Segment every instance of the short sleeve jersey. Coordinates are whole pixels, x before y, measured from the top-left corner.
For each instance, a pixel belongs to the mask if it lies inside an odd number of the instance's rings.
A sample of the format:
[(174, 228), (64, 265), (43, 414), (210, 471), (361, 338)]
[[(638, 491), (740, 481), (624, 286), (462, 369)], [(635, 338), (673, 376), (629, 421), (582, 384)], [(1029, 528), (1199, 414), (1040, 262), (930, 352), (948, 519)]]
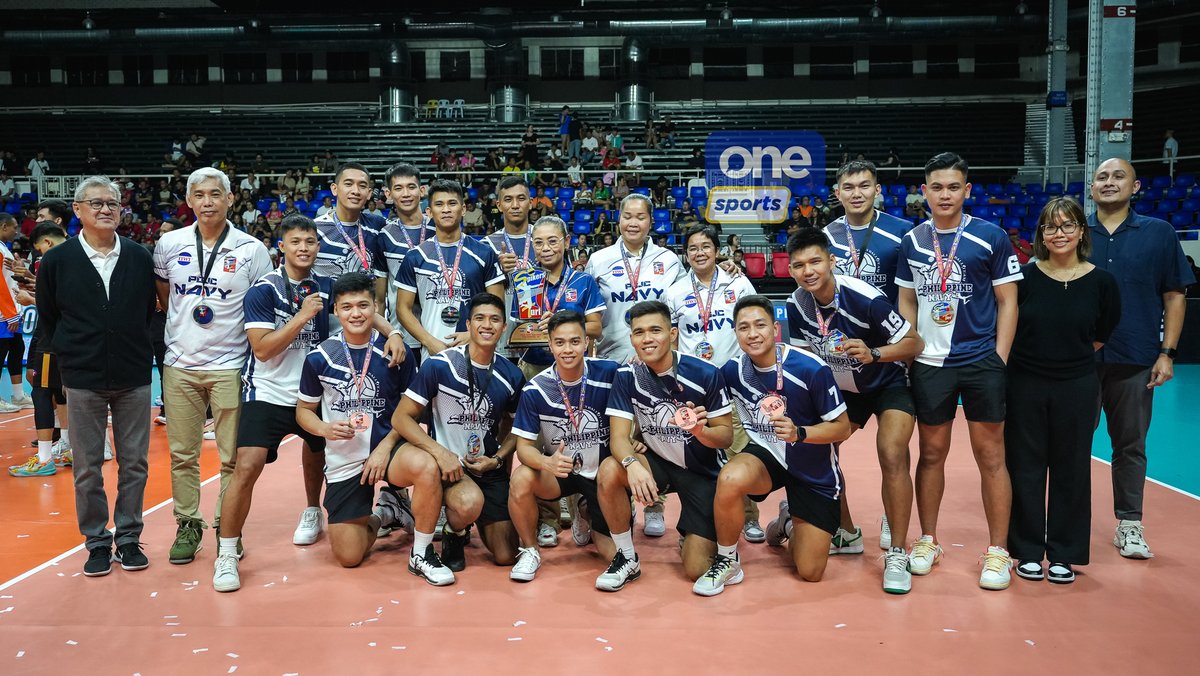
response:
[[(555, 307), (555, 311), (574, 310), (585, 316), (604, 312), (606, 307), (597, 282), (588, 274), (565, 266), (557, 284), (550, 284), (547, 280), (543, 285), (543, 310)], [(553, 357), (547, 348), (536, 347), (526, 350), (521, 359), (530, 364), (545, 366), (554, 362)], [(519, 315), (517, 307), (511, 307), (510, 312), (511, 325), (515, 326)]]
[[(421, 226), (403, 226), (399, 220), (387, 220), (380, 234), (381, 249), (386, 265), (390, 288), (394, 288), (403, 261), (408, 252), (423, 242), (434, 238), (435, 232), (428, 219), (424, 220)], [(392, 325), (400, 330), (407, 345), (416, 349), (420, 348), (420, 343), (407, 332), (398, 322), (395, 312), (395, 295), (394, 290), (386, 294), (387, 316)]]
[[(594, 480), (599, 464), (610, 455), (610, 422), (606, 412), (615, 373), (621, 366), (614, 361), (588, 358), (585, 362), (584, 377), (575, 381), (559, 383), (555, 367), (547, 368), (532, 378), (522, 391), (513, 427), (513, 433), (532, 442), (540, 435), (544, 441), (543, 454), (550, 456), (563, 444), (563, 453), (573, 459), (573, 473)], [(573, 422), (563, 401), (564, 390), (574, 418)]]
[[(483, 238), (482, 242), (491, 248), (497, 257), (506, 250), (516, 255), (518, 259), (514, 272), (523, 269), (532, 269), (536, 260), (532, 246), (531, 227), (527, 227), (524, 234), (506, 236), (506, 232), (501, 225), (499, 230)], [(511, 314), (514, 306), (514, 287), (511, 273), (506, 276), (505, 304), (506, 315)], [(508, 322), (498, 348), (501, 354), (511, 357), (517, 356), (506, 347), (516, 323)]]
[[(778, 380), (776, 366), (762, 369), (756, 366), (747, 355), (743, 354), (722, 366), (722, 373), (731, 393), (734, 406), (745, 430), (752, 442), (765, 448), (792, 475), (826, 497), (835, 500), (839, 498), (842, 488), (837, 445), (810, 443), (806, 441), (784, 442), (775, 435), (773, 424), (760, 407), (761, 401), (771, 393), (777, 393)], [(832, 372), (819, 358), (801, 349), (784, 346), (783, 351), (783, 397), (785, 401), (785, 416), (798, 426), (806, 426), (836, 420), (846, 409)]]
[[(910, 325), (879, 290), (865, 281), (842, 275), (834, 275), (837, 291), (837, 309), (818, 305), (814, 296), (804, 289), (798, 289), (789, 297), (786, 309), (790, 342), (794, 345), (804, 345), (821, 358), (832, 371), (839, 388), (845, 391), (857, 393), (875, 392), (889, 387), (906, 385), (908, 372), (902, 362), (888, 362), (865, 364), (845, 354), (843, 345), (847, 339), (860, 339), (870, 348), (896, 343), (908, 333)], [(828, 335), (822, 335), (816, 312), (822, 312)]]
[(825, 234), (829, 237), (832, 251), (836, 256), (837, 273), (859, 278), (882, 291), (890, 303), (898, 306), (898, 289), (894, 281), (903, 237), (912, 227), (911, 222), (876, 210), (875, 223), (865, 253), (862, 246), (870, 226), (850, 226), (843, 217), (836, 219), (824, 228)]
[(244, 303), (246, 330), (255, 329), (278, 330), (294, 317), (303, 301), (299, 289), (302, 284), (309, 283), (324, 301), (324, 309), (308, 322), (288, 347), (271, 359), (264, 361), (250, 354), (242, 371), (242, 401), (260, 401), (283, 406), (295, 406), (303, 364), (308, 353), (329, 338), (332, 282), (330, 278), (310, 274), (305, 280), (289, 280), (285, 283), (285, 269), (281, 267), (266, 274), (247, 292)]
[(155, 275), (169, 285), (165, 338), (166, 348), (165, 365), (196, 370), (242, 369), (246, 361), (249, 345), (244, 329), (244, 302), (246, 294), (253, 284), (272, 269), (270, 254), (260, 241), (227, 223), (228, 233), (216, 253), (206, 248), (203, 253), (205, 268), (213, 261), (208, 278), (199, 267), (196, 243), (196, 225), (188, 226), (163, 235), (159, 240), (154, 253)]
[(638, 277), (638, 288), (635, 293), (622, 255), (624, 244), (620, 242), (600, 250), (590, 257), (585, 271), (596, 279), (606, 306), (602, 334), (597, 344), (597, 356), (623, 363), (632, 361), (634, 353), (630, 340), (630, 329), (625, 317), (633, 305), (642, 300), (665, 300), (667, 290), (682, 275), (682, 264), (676, 254), (647, 240), (640, 257), (628, 256), (629, 269)]
[(721, 373), (715, 365), (691, 355), (675, 353), (679, 358), (675, 373), (656, 374), (642, 363), (627, 364), (616, 372), (606, 414), (636, 421), (650, 450), (668, 462), (710, 478), (715, 478), (727, 459), (724, 449), (711, 449), (699, 442), (691, 432), (676, 426), (674, 416), (679, 407), (690, 402), (706, 407), (708, 417), (717, 417), (731, 413), (732, 409)]
[[(712, 281), (715, 287), (702, 285), (696, 276), (690, 272), (685, 273), (668, 289), (665, 301), (672, 313), (672, 324), (678, 328), (678, 345), (681, 352), (699, 357), (720, 366), (740, 352), (735, 333), (733, 311), (738, 299), (757, 293), (750, 281), (745, 275), (734, 278), (720, 268), (716, 268)], [(707, 309), (711, 307), (706, 325), (701, 323), (701, 303)], [(705, 342), (709, 349), (701, 348)]]
[[(320, 248), (314, 266), (315, 273), (335, 279), (346, 272), (362, 272), (377, 277), (387, 277), (387, 268), (381, 245), (381, 232), (385, 224), (384, 217), (364, 212), (356, 223), (343, 223), (337, 220), (335, 209), (315, 218), (318, 231)], [(365, 248), (365, 260), (354, 250), (358, 248), (360, 233), (362, 244)]]
[[(325, 475), (329, 484), (359, 476), (369, 455), (391, 430), (391, 415), (405, 390), (414, 378), (414, 357), (410, 352), (398, 367), (389, 367), (383, 351), (387, 338), (373, 332), (370, 345), (371, 360), (360, 390), (358, 379), (367, 355), (368, 346), (345, 347), (340, 335), (326, 340), (306, 356), (302, 370), (298, 397), (300, 401), (320, 404), (323, 418), (328, 422), (350, 419), (351, 412), (362, 412), (368, 417), (369, 430), (356, 433), (351, 439), (330, 439), (326, 441)], [(345, 357), (348, 348), (350, 360)]]
[(495, 355), (490, 377), (487, 365), (472, 362), (474, 390), (469, 386), (467, 344), (445, 350), (425, 360), (405, 396), (422, 405), (432, 409), (432, 438), (463, 459), (473, 447), (483, 455), (494, 456), (499, 448), (498, 429), (503, 415), (515, 415), (520, 393), (526, 382), (521, 370), (503, 356)]
[[(897, 286), (915, 289), (917, 300), (917, 330), (925, 342), (925, 350), (915, 360), (926, 365), (953, 367), (974, 363), (990, 356), (996, 350), (996, 321), (997, 307), (993, 286), (1019, 281), (1022, 277), (1020, 265), (1005, 231), (995, 224), (963, 214), (961, 239), (951, 261), (950, 253), (957, 230), (936, 231), (931, 221), (924, 222), (905, 234), (896, 279)], [(933, 236), (938, 237), (941, 253), (949, 268), (944, 291), (933, 244)]]

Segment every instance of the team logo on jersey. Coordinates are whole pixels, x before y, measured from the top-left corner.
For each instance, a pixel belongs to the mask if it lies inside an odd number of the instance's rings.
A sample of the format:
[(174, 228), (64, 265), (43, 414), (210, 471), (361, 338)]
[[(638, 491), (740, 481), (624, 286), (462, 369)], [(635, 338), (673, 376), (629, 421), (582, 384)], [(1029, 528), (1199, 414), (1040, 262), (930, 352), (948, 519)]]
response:
[(625, 276), (625, 271), (624, 266), (622, 261), (617, 261), (612, 267), (610, 272), (612, 276), (617, 277), (621, 277)]
[(653, 265), (653, 270), (655, 275), (663, 275), (665, 272), (665, 267), (664, 263), (660, 262), (655, 262)]
[(186, 266), (191, 264), (192, 260), (192, 256), (188, 251), (183, 251), (178, 254), (177, 259), (177, 263), (181, 266)]
[(642, 426), (643, 433), (668, 444), (685, 443), (692, 435), (689, 431), (681, 429), (674, 421), (677, 406), (672, 401), (659, 400), (651, 407), (646, 407), (635, 398), (634, 403), (642, 417), (650, 419), (650, 423)]
[[(580, 451), (585, 451), (597, 445), (604, 445), (608, 443), (609, 437), (609, 430), (607, 426), (602, 424), (599, 414), (590, 409), (576, 410), (577, 419), (581, 424), (578, 432), (567, 418), (556, 419), (552, 423), (555, 429), (554, 437), (547, 442), (547, 449), (557, 448), (558, 444), (565, 441), (564, 453), (574, 452), (576, 458), (582, 458)], [(573, 470), (576, 474), (582, 466), (582, 459), (580, 465)]]
[(695, 293), (690, 293), (685, 297), (684, 302), (685, 307), (690, 308), (688, 309), (697, 307), (698, 302)]
[(946, 326), (953, 322), (955, 314), (953, 306), (949, 302), (941, 301), (934, 304), (931, 310), (931, 316), (934, 322), (939, 326)]
[(344, 412), (356, 410), (368, 411), (375, 415), (382, 414), (387, 404), (386, 399), (379, 396), (380, 389), (377, 380), (373, 375), (368, 373), (363, 382), (360, 394), (357, 381), (348, 370), (343, 376), (347, 379), (331, 385), (338, 395), (337, 400), (330, 405), (331, 409), (338, 412)]
[(925, 299), (933, 302), (946, 301), (952, 303), (961, 300), (964, 304), (969, 302), (974, 288), (974, 284), (964, 281), (962, 263), (956, 258), (953, 262), (952, 270), (947, 280), (945, 293), (942, 289), (942, 281), (935, 262), (925, 266), (920, 272), (922, 278), (916, 290), (917, 294)]
[(565, 291), (565, 295), (564, 300), (569, 303), (573, 303), (578, 301), (578, 294), (576, 289), (570, 288)]
[[(468, 394), (459, 395), (451, 391), (443, 389), (442, 393), (446, 394), (453, 399), (459, 411), (450, 415), (446, 420), (448, 424), (461, 426), (465, 430), (482, 433), (490, 427), (493, 407), (490, 396), (485, 396), (480, 400), (472, 401)], [(439, 411), (440, 415), (446, 411)]]
[(726, 304), (734, 304), (736, 301), (736, 292), (732, 289), (726, 289), (724, 293), (725, 299)]
[(227, 256), (223, 261), (223, 271), (227, 273), (231, 273), (236, 271), (237, 267), (237, 261), (236, 257), (232, 256)]

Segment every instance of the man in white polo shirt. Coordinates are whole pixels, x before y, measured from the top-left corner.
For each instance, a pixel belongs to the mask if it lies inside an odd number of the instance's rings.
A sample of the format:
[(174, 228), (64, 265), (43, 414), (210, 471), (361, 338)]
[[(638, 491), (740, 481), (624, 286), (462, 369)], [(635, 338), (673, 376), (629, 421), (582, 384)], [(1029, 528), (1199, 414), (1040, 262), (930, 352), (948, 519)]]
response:
[[(173, 564), (191, 563), (200, 547), (205, 522), (200, 509), (200, 452), (207, 407), (212, 409), (221, 464), (220, 495), (224, 493), (234, 468), (240, 399), (240, 373), (249, 350), (244, 325), (243, 296), (256, 281), (272, 269), (270, 256), (262, 242), (231, 225), (226, 218), (233, 201), (228, 176), (214, 168), (201, 168), (188, 176), (186, 201), (196, 215), (196, 224), (169, 232), (160, 239), (153, 256), (160, 304), (167, 309), (165, 341), (167, 349), (163, 384), (164, 400), (171, 413), (168, 437), (172, 463), (172, 492), (178, 531), (168, 557)], [(220, 500), (218, 496), (214, 525), (220, 522)]]

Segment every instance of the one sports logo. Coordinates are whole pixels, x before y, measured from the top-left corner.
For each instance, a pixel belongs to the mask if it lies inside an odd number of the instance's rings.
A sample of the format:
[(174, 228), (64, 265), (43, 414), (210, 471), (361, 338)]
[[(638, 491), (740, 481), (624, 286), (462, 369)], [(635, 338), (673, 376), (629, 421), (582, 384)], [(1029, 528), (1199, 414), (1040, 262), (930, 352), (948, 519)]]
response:
[(717, 132), (709, 136), (706, 142), (706, 179), (710, 192), (706, 216), (709, 221), (724, 223), (778, 223), (786, 219), (791, 195), (812, 195), (823, 179), (825, 145), (822, 137), (815, 132), (797, 131), (758, 131), (754, 132)]

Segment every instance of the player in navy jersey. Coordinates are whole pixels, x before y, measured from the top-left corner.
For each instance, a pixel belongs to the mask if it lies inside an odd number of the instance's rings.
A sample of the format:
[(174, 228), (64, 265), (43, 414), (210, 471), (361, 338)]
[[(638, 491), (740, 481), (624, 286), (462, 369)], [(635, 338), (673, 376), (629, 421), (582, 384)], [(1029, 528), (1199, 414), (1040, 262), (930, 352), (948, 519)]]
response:
[[(793, 344), (803, 345), (822, 358), (831, 369), (846, 402), (852, 432), (863, 427), (873, 414), (878, 420), (877, 451), (883, 476), (882, 490), (886, 517), (893, 524), (897, 547), (890, 542), (885, 557), (884, 590), (893, 593), (906, 593), (912, 588), (905, 547), (913, 497), (908, 446), (915, 426), (915, 408), (909, 388), (905, 363), (920, 353), (924, 345), (914, 328), (904, 320), (879, 289), (855, 277), (834, 273), (835, 258), (825, 233), (806, 227), (791, 237), (787, 246), (790, 273), (799, 287), (789, 299), (787, 309), (789, 335)], [(840, 496), (840, 525), (831, 542), (829, 554), (863, 553), (862, 532), (854, 526), (844, 489)], [(780, 518), (768, 525), (769, 541), (778, 545), (786, 535), (786, 504), (781, 504)]]
[[(514, 288), (513, 274), (533, 269), (537, 255), (533, 248), (529, 216), (531, 206), (529, 186), (525, 179), (518, 175), (510, 175), (501, 179), (497, 186), (497, 205), (501, 212), (503, 224), (483, 240), (495, 252), (502, 271), (505, 275), (505, 290), (506, 311), (510, 313), (513, 307)], [(515, 324), (510, 322), (499, 345), (500, 354), (519, 364), (517, 360), (519, 354), (508, 349), (507, 345)], [(523, 368), (527, 378), (532, 376), (537, 370), (530, 372)]]
[(593, 539), (605, 560), (611, 560), (617, 552), (597, 502), (596, 474), (600, 463), (609, 456), (610, 425), (606, 412), (614, 375), (619, 366), (615, 361), (586, 358), (590, 340), (585, 331), (586, 321), (583, 314), (571, 309), (558, 311), (549, 322), (550, 349), (556, 363), (532, 378), (522, 391), (512, 432), (517, 436), (517, 453), (522, 464), (514, 469), (509, 496), (509, 509), (522, 546), (510, 576), (514, 580), (529, 581), (534, 578), (541, 561), (535, 534), (538, 519), (536, 499), (551, 500), (570, 495), (580, 496), (573, 532), (576, 544), (582, 547)]
[(387, 268), (381, 244), (380, 233), (385, 223), (383, 217), (364, 212), (365, 208), (372, 195), (372, 181), (369, 173), (363, 165), (351, 162), (339, 165), (330, 188), (336, 203), (333, 210), (315, 219), (322, 244), (313, 270), (318, 274), (335, 279), (346, 272), (357, 271), (372, 275), (376, 280), (376, 302), (383, 306), (386, 290)]
[[(421, 343), (423, 359), (449, 348), (467, 342), (468, 334), (463, 327), (463, 309), (470, 298), (484, 290), (502, 297), (504, 277), (494, 251), (487, 245), (465, 235), (461, 227), (465, 193), (458, 182), (447, 180), (436, 180), (428, 187), (429, 213), (434, 225), (436, 237), (425, 241), (407, 254), (397, 274), (395, 285), (397, 289), (396, 313), (403, 327)], [(420, 316), (414, 315), (414, 303), (420, 301)]]
[(298, 423), (309, 434), (326, 438), (325, 494), (324, 505), (328, 513), (330, 546), (338, 563), (347, 568), (360, 564), (374, 543), (380, 525), (396, 516), (384, 504), (372, 509), (375, 493), (374, 484), (384, 479), (388, 461), (400, 438), (392, 427), (389, 412), (396, 407), (404, 391), (414, 379), (414, 361), (410, 356), (395, 367), (389, 366), (383, 352), (384, 337), (374, 329), (377, 307), (373, 297), (374, 280), (361, 272), (340, 276), (332, 290), (334, 308), (343, 333), (322, 343), (304, 358), (295, 415)]
[(385, 193), (393, 205), (393, 211), (382, 230), (380, 241), (388, 272), (387, 316), (394, 326), (402, 330), (407, 345), (419, 354), (421, 346), (420, 342), (403, 330), (396, 315), (396, 295), (394, 291), (400, 268), (407, 253), (426, 241), (435, 237), (435, 232), (430, 220), (421, 210), (421, 200), (424, 195), (419, 169), (412, 164), (401, 162), (392, 166), (385, 175)]
[[(319, 244), (317, 228), (310, 218), (296, 213), (284, 219), (280, 227), (284, 264), (256, 281), (244, 299), (246, 332), (252, 353), (242, 370), (242, 410), (239, 422), (235, 471), (222, 501), (223, 518), (213, 580), (216, 591), (234, 591), (241, 588), (237, 546), (250, 507), (253, 488), (265, 465), (275, 461), (279, 444), (291, 433), (300, 437), (304, 444), (301, 455), (307, 504), (292, 540), (296, 545), (314, 544), (321, 531), (320, 495), (325, 463), (325, 440), (302, 429), (296, 419), (295, 408), (303, 363), (307, 353), (329, 337), (329, 316), (333, 309), (331, 294), (333, 280), (311, 273)], [(375, 317), (374, 328), (389, 339), (384, 350), (391, 367), (408, 356), (400, 337), (380, 315)]]
[[(611, 457), (602, 462), (598, 476), (598, 497), (605, 522), (616, 527), (631, 523), (630, 493), (643, 505), (651, 505), (661, 493), (678, 492), (682, 507), (677, 529), (683, 537), (681, 553), (685, 574), (694, 581), (708, 569), (716, 549), (716, 533), (712, 509), (718, 471), (726, 461), (725, 450), (733, 439), (731, 408), (720, 371), (713, 365), (697, 357), (672, 350), (678, 331), (671, 326), (670, 310), (661, 300), (636, 303), (630, 311), (630, 339), (638, 361), (621, 367), (614, 379), (607, 410), (611, 427)], [(631, 530), (611, 534), (617, 550), (607, 570), (596, 579), (597, 589), (616, 592), (641, 575)], [(633, 442), (634, 423), (639, 427), (645, 444)]]
[(785, 488), (792, 529), (791, 554), (798, 573), (804, 581), (819, 582), (826, 566), (831, 540), (839, 521), (838, 498), (843, 486), (836, 444), (849, 436), (851, 431), (845, 406), (831, 371), (819, 358), (805, 351), (775, 342), (778, 329), (771, 300), (754, 294), (738, 301), (734, 311), (737, 338), (744, 353), (722, 366), (722, 376), (751, 442), (721, 470), (714, 502), (718, 546), (710, 568), (694, 583), (693, 592), (707, 597), (721, 593), (726, 585), (740, 583), (744, 577), (736, 547), (741, 528), (742, 502), (747, 495), (760, 502), (777, 489)]
[[(399, 486), (414, 485), (412, 505), (417, 527), (409, 571), (439, 585), (428, 571), (438, 513), (444, 504), (447, 521), (442, 537), (441, 561), (452, 571), (462, 571), (466, 566), (464, 550), (472, 524), (478, 524), (481, 539), (497, 565), (513, 565), (517, 552), (517, 537), (508, 509), (511, 462), (517, 438), (509, 433), (525, 379), (515, 365), (495, 352), (505, 326), (504, 301), (497, 295), (485, 292), (474, 295), (467, 306), (467, 343), (443, 351), (426, 360), (393, 415), (393, 424), (407, 443), (398, 450), (389, 471), (390, 482)], [(432, 413), (431, 435), (416, 421), (427, 407)]]
[(825, 226), (824, 231), (829, 238), (832, 251), (836, 257), (837, 274), (855, 277), (874, 286), (884, 293), (890, 303), (896, 305), (898, 301), (898, 289), (895, 282), (895, 273), (903, 236), (913, 226), (910, 221), (892, 216), (875, 208), (875, 199), (880, 189), (875, 164), (865, 160), (852, 160), (839, 168), (835, 176), (835, 186), (838, 197), (846, 213)]
[(916, 472), (916, 501), (922, 532), (909, 557), (912, 574), (927, 575), (941, 557), (936, 531), (945, 478), (945, 459), (950, 447), (952, 425), (960, 397), (981, 479), (984, 508), (990, 537), (979, 585), (986, 589), (1006, 589), (1010, 582), (1011, 559), (1005, 547), (1011, 503), (1011, 486), (1004, 456), (1005, 370), (1017, 323), (1017, 282), (1023, 275), (1006, 233), (996, 225), (964, 214), (963, 205), (971, 190), (966, 161), (952, 153), (941, 153), (926, 163), (923, 189), (933, 217), (906, 234), (897, 271), (901, 314), (917, 328), (926, 345), (911, 369), (912, 390), (917, 412), (920, 454)]

